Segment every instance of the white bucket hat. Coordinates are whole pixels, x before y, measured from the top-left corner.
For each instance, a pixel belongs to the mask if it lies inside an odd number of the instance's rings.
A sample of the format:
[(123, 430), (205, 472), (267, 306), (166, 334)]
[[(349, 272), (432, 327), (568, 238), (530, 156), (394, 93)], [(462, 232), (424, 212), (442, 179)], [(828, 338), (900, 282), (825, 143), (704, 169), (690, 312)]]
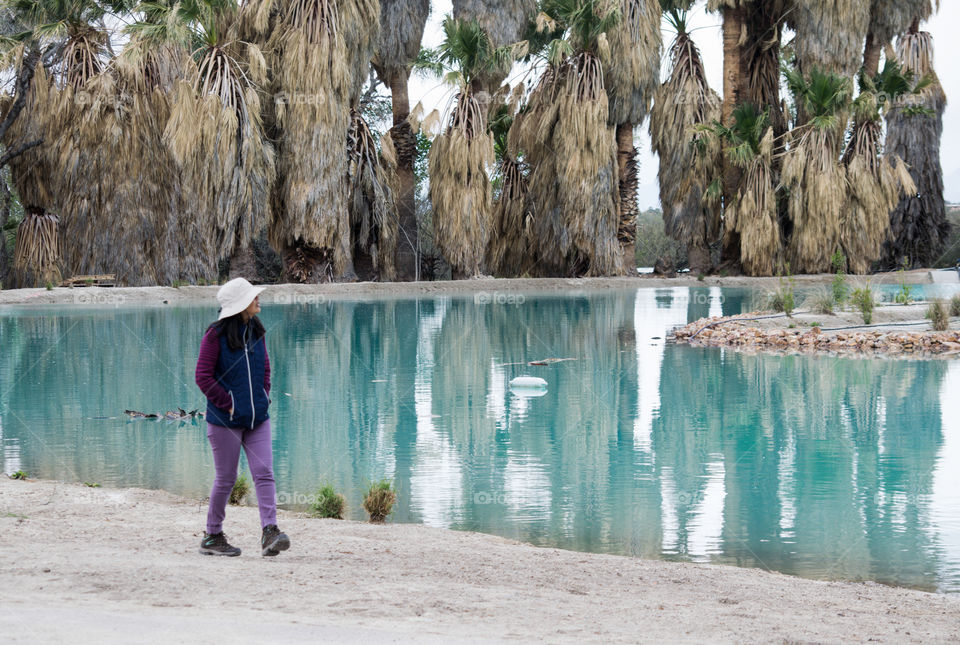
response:
[(244, 278), (235, 278), (222, 286), (217, 293), (217, 299), (220, 303), (221, 309), (218, 320), (224, 319), (244, 311), (265, 288), (254, 286)]

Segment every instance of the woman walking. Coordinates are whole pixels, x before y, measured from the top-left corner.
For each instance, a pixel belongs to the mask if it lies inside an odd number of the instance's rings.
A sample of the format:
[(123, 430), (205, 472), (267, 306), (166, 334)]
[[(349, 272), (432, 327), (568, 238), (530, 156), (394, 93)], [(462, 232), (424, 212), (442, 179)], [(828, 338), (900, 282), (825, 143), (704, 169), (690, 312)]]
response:
[(196, 383), (208, 399), (206, 415), (207, 433), (215, 463), (215, 480), (211, 491), (205, 533), (200, 546), (200, 553), (208, 555), (240, 556), (241, 550), (229, 544), (222, 528), (227, 502), (236, 480), (241, 446), (244, 450), (254, 480), (262, 528), (261, 551), (263, 556), (274, 556), (290, 547), (290, 539), (276, 525), (276, 493), (272, 461), (271, 425), (268, 415), (270, 383), (270, 366), (265, 344), (265, 329), (256, 314), (260, 312), (259, 297), (262, 287), (255, 287), (242, 277), (226, 282), (217, 293), (220, 309), (218, 320), (209, 326), (202, 340), (195, 376)]

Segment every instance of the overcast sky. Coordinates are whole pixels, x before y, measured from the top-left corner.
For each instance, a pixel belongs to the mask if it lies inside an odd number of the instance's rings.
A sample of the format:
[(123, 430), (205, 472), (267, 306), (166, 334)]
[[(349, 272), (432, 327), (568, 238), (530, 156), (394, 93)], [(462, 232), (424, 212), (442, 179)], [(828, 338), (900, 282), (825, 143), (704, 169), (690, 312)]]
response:
[[(944, 131), (941, 147), (941, 158), (945, 180), (945, 195), (948, 201), (960, 202), (960, 97), (960, 39), (957, 32), (960, 27), (960, 3), (946, 2), (941, 4), (941, 11), (922, 27), (933, 34), (936, 53), (935, 63), (937, 71), (948, 98), (948, 105), (944, 120)], [(722, 44), (719, 15), (705, 12), (704, 3), (699, 3), (691, 15), (691, 27), (694, 39), (701, 49), (709, 81), (714, 90), (722, 95)], [(642, 208), (659, 207), (657, 181), (658, 158), (651, 153), (647, 122), (636, 131), (640, 160), (640, 203)], [(425, 80), (414, 77), (411, 81), (410, 94), (412, 105), (421, 100), (427, 111), (437, 108), (443, 112), (452, 96), (452, 90), (437, 80)], [(423, 46), (436, 47), (442, 40), (441, 22), (444, 16), (452, 11), (451, 0), (432, 0), (432, 13), (424, 35)], [(665, 51), (669, 46), (672, 35), (664, 24)]]

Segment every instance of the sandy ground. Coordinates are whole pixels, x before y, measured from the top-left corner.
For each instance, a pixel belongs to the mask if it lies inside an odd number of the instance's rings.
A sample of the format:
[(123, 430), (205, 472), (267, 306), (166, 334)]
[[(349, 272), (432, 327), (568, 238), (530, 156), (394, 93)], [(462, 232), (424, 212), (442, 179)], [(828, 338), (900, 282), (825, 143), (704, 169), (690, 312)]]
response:
[[(810, 329), (815, 323), (819, 323), (822, 331), (827, 334), (833, 330), (874, 330), (886, 332), (902, 331), (907, 332), (927, 332), (932, 330), (931, 323), (925, 316), (929, 303), (912, 303), (908, 305), (879, 305), (875, 307), (871, 326), (864, 325), (862, 315), (857, 311), (850, 310), (838, 311), (832, 314), (814, 313), (802, 306), (788, 317), (784, 314), (777, 315), (770, 312), (762, 312), (755, 314), (757, 318), (743, 324), (765, 330), (794, 329), (802, 331)], [(960, 319), (951, 319), (949, 329), (960, 329)], [(749, 314), (742, 318), (751, 318)], [(739, 316), (730, 318), (736, 320)]]
[(538, 548), (491, 536), (408, 525), (316, 520), (281, 511), (280, 525), (293, 539), (292, 549), (273, 559), (259, 556), (257, 510), (252, 507), (230, 507), (225, 528), (233, 544), (245, 550), (239, 558), (200, 556), (197, 551), (206, 505), (158, 491), (101, 489), (47, 481), (15, 481), (0, 477), (0, 634), (13, 643), (265, 642), (300, 641), (375, 642), (605, 642), (931, 643), (960, 641), (960, 598), (868, 584), (811, 581), (752, 569), (655, 561)]
[[(371, 282), (346, 284), (294, 285), (269, 285), (261, 300), (265, 302), (313, 304), (328, 299), (353, 299), (365, 296), (414, 296), (486, 292), (530, 292), (534, 291), (574, 293), (584, 291), (646, 287), (688, 287), (707, 286), (752, 287), (773, 290), (779, 285), (779, 278), (722, 277), (708, 276), (701, 280), (691, 274), (681, 274), (673, 279), (649, 275), (619, 278), (477, 279), (454, 281), (400, 283), (383, 283)], [(105, 288), (94, 287), (0, 290), (0, 305), (66, 304), (115, 305), (163, 304), (212, 302), (219, 286), (185, 286), (180, 288), (168, 287)], [(897, 284), (901, 279), (913, 284), (924, 284), (933, 282), (930, 270), (908, 271), (903, 277), (898, 273), (879, 274), (860, 279), (852, 277), (852, 281), (867, 280), (873, 284)], [(793, 277), (796, 287), (830, 283), (832, 275), (810, 275)]]

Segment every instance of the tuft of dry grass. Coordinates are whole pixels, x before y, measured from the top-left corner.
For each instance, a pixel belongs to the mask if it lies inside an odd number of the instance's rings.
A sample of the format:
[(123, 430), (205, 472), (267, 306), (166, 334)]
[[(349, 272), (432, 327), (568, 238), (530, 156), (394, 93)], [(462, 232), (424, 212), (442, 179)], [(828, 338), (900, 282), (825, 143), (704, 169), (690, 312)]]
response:
[(834, 315), (834, 308), (836, 305), (833, 293), (824, 288), (820, 288), (807, 297), (804, 304), (813, 312), (819, 314), (830, 315)]
[(949, 313), (951, 317), (955, 317), (960, 316), (960, 294), (956, 294), (951, 297), (949, 307)]
[(397, 495), (395, 490), (391, 481), (384, 479), (370, 485), (363, 501), (363, 507), (369, 514), (371, 523), (383, 523), (388, 515), (392, 513), (394, 504), (396, 503)]
[(321, 487), (317, 492), (315, 502), (311, 505), (310, 514), (316, 517), (342, 520), (346, 504), (344, 496), (336, 491), (333, 485), (328, 484)]
[(945, 331), (949, 329), (949, 318), (947, 309), (944, 303), (941, 299), (936, 299), (927, 308), (925, 315), (931, 322), (933, 330), (938, 331)]
[(875, 306), (875, 297), (872, 288), (868, 285), (852, 290), (850, 298), (851, 303), (861, 314), (864, 324), (868, 325), (872, 324), (872, 319)]
[(234, 505), (238, 505), (242, 504), (244, 500), (249, 493), (251, 489), (250, 481), (245, 474), (241, 474), (235, 482), (229, 497), (229, 504)]

